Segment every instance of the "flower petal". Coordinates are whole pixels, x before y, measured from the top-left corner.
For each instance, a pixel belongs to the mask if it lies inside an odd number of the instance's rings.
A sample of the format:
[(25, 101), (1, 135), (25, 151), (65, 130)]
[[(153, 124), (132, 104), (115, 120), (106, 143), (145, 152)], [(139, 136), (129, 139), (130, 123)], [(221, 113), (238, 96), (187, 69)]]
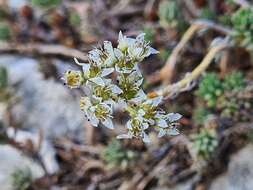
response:
[(144, 143), (150, 143), (150, 140), (148, 135), (144, 132), (143, 133), (143, 138), (142, 139)]
[(152, 99), (152, 105), (154, 106), (158, 106), (161, 102), (163, 98), (162, 96), (159, 96)]
[(106, 68), (102, 70), (101, 77), (104, 77), (110, 74), (114, 71), (114, 68)]
[(112, 120), (109, 118), (106, 119), (102, 122), (104, 126), (110, 129), (114, 129), (114, 126)]
[(118, 139), (131, 139), (133, 137), (129, 134), (121, 134), (116, 137)]
[(99, 121), (95, 116), (93, 113), (88, 113), (87, 116), (89, 120), (89, 122), (90, 122), (92, 126), (97, 127), (99, 122)]
[(179, 135), (180, 134), (176, 128), (171, 128), (173, 129), (168, 129), (167, 134), (173, 136)]
[(123, 91), (116, 85), (112, 85), (112, 92), (115, 94), (121, 94)]
[(160, 138), (164, 136), (166, 134), (166, 130), (162, 129), (161, 128), (158, 134), (159, 139)]
[(174, 122), (180, 119), (181, 119), (182, 115), (178, 113), (169, 113), (168, 115), (167, 113), (167, 118), (169, 121), (170, 122)]
[(105, 84), (102, 78), (98, 77), (94, 77), (94, 78), (89, 79), (90, 81), (95, 83), (96, 84), (101, 86), (105, 86)]
[(167, 122), (163, 119), (159, 119), (157, 122), (157, 125), (162, 128), (167, 128), (168, 126)]

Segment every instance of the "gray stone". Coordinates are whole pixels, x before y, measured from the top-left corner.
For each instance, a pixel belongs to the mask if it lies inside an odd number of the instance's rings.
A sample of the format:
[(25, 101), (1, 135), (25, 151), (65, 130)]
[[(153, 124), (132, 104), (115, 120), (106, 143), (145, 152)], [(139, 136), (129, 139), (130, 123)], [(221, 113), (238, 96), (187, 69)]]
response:
[(23, 127), (36, 130), (41, 129), (44, 135), (51, 138), (64, 136), (65, 135), (77, 139), (83, 139), (84, 137), (83, 132), (84, 128), (83, 126), (84, 120), (79, 107), (79, 95), (74, 95), (73, 91), (64, 86), (63, 84), (52, 79), (44, 80), (43, 76), (38, 70), (38, 63), (35, 59), (12, 56), (0, 56), (0, 65), (6, 66), (9, 73), (9, 80), (12, 85), (15, 85), (15, 94), (21, 99), (17, 104), (13, 106), (12, 111), (14, 121)]
[(253, 145), (249, 144), (237, 153), (233, 155), (231, 159), (228, 167), (228, 171), (224, 174), (218, 177), (213, 181), (211, 185), (210, 190), (216, 190), (220, 189), (225, 190), (252, 190), (253, 188), (253, 160), (252, 162), (253, 154)]
[(33, 133), (26, 131), (19, 130), (15, 130), (12, 128), (8, 128), (7, 133), (8, 137), (15, 140), (15, 142), (19, 143), (24, 144), (29, 141), (30, 142), (32, 142), (34, 147), (38, 149), (38, 153), (41, 159), (48, 174), (52, 174), (56, 173), (59, 169), (59, 166), (55, 158), (56, 154), (55, 150), (51, 143), (44, 138), (41, 139), (40, 135), (37, 133)]
[(0, 178), (1, 190), (13, 190), (12, 174), (18, 169), (21, 170), (25, 170), (28, 168), (30, 169), (32, 176), (33, 179), (39, 178), (43, 176), (44, 176), (44, 172), (41, 166), (22, 154), (21, 152), (14, 148), (8, 145), (0, 145), (0, 160), (1, 158), (0, 165)]

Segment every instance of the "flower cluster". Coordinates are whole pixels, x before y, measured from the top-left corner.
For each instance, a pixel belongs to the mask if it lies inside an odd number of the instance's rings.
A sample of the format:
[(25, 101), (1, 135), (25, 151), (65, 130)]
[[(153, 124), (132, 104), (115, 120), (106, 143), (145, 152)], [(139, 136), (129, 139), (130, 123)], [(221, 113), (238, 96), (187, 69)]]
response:
[(159, 52), (148, 45), (150, 44), (144, 40), (144, 34), (138, 35), (135, 39), (124, 36), (120, 31), (117, 48), (113, 48), (112, 43), (108, 41), (104, 42), (103, 47), (94, 49), (88, 53), (88, 63), (81, 63), (75, 58), (75, 62), (82, 67), (82, 71), (66, 71), (63, 78), (67, 86), (71, 88), (78, 88), (85, 85), (86, 92), (86, 96), (81, 98), (80, 103), (81, 110), (83, 111), (85, 116), (92, 125), (96, 127), (101, 124), (108, 128), (112, 129), (114, 128), (112, 120), (113, 116), (113, 108), (115, 104), (118, 104), (129, 114), (130, 118), (126, 125), (128, 130), (127, 134), (118, 135), (118, 138), (131, 138), (135, 137), (143, 139), (144, 142), (149, 142), (149, 140), (147, 132), (152, 128), (159, 131), (159, 136), (163, 136), (166, 134), (175, 135), (179, 134), (176, 128), (178, 124), (176, 121), (180, 119), (182, 115), (173, 113), (167, 114), (158, 107), (159, 103), (162, 101), (162, 97), (149, 98), (142, 89), (143, 77), (138, 67), (138, 63), (148, 56)]

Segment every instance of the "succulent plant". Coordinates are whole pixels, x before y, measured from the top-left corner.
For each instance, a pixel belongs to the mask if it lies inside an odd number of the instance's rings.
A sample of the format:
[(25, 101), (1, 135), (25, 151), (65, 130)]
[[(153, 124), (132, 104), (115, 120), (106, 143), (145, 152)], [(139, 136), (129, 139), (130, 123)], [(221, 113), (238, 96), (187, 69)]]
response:
[(206, 128), (202, 128), (199, 133), (195, 134), (192, 135), (191, 138), (193, 142), (192, 147), (194, 152), (198, 158), (206, 160), (210, 158), (210, 156), (218, 145), (217, 135), (215, 130), (214, 129)]
[(199, 125), (203, 125), (207, 118), (211, 113), (209, 110), (203, 107), (198, 107), (194, 110), (193, 115), (193, 120), (195, 124)]
[(224, 88), (224, 90), (230, 91), (233, 90), (239, 90), (244, 88), (246, 83), (245, 84), (245, 80), (244, 77), (242, 73), (237, 71), (236, 71), (232, 72), (232, 73), (225, 76), (223, 84)]
[(224, 91), (222, 83), (216, 73), (209, 73), (204, 76), (199, 85), (199, 87), (196, 93), (196, 95), (202, 98), (207, 102), (207, 106), (211, 108), (213, 108), (215, 107), (217, 102), (217, 98), (221, 95), (222, 95), (223, 91)]
[(122, 141), (117, 140), (113, 139), (106, 148), (102, 155), (103, 158), (106, 162), (109, 169), (116, 168), (118, 168), (122, 170), (125, 170), (130, 167), (135, 163), (136, 154), (134, 151), (124, 148), (121, 142)]
[(18, 169), (15, 171), (14, 172), (11, 176), (12, 180), (12, 183), (14, 190), (27, 190), (31, 184), (32, 182), (32, 174), (30, 169), (28, 168), (24, 168), (26, 169)]
[(228, 118), (234, 121), (243, 121), (250, 120), (251, 118), (252, 111), (253, 107), (253, 85), (249, 85), (239, 90), (237, 89), (230, 91), (225, 92), (218, 100), (217, 108), (222, 111), (221, 112), (221, 116), (227, 118)]
[(232, 33), (232, 36), (236, 44), (237, 44), (251, 51), (253, 50), (253, 13), (252, 9), (248, 8), (242, 8), (238, 10), (232, 15), (232, 19), (231, 19), (233, 27), (235, 32)]

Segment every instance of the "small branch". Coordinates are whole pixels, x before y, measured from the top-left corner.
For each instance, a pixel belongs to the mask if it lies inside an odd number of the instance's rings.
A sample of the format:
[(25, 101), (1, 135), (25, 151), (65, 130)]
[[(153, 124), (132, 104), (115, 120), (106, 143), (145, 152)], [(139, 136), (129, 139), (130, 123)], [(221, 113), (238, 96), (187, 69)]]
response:
[(32, 55), (36, 54), (46, 56), (58, 56), (67, 58), (71, 58), (71, 59), (75, 57), (80, 60), (84, 62), (88, 61), (87, 60), (87, 58), (83, 52), (70, 48), (60, 45), (56, 45), (36, 44), (30, 44), (32, 43), (26, 44), (18, 44), (14, 43), (0, 42), (0, 53), (15, 53)]
[(187, 31), (186, 31), (181, 40), (172, 52), (172, 53), (166, 62), (165, 66), (161, 69), (160, 74), (160, 79), (164, 81), (165, 84), (169, 84), (171, 81), (172, 80), (175, 67), (178, 57), (180, 52), (186, 45), (196, 32), (200, 30), (205, 28), (208, 29), (212, 29), (220, 32), (226, 35), (228, 35), (232, 33), (232, 30), (228, 28), (226, 28), (213, 22), (206, 20), (197, 20), (193, 22), (192, 23), (192, 24)]
[(170, 96), (174, 92), (181, 92), (179, 91), (187, 87), (190, 83), (198, 78), (207, 68), (210, 64), (217, 53), (224, 49), (228, 47), (226, 44), (222, 44), (212, 48), (205, 57), (202, 61), (193, 71), (180, 81), (170, 85), (165, 88), (161, 88), (163, 89), (157, 91), (156, 94), (161, 96), (166, 97)]
[(199, 31), (199, 25), (198, 25), (192, 24), (194, 25), (191, 25), (187, 31), (186, 31), (181, 40), (174, 49), (172, 53), (169, 57), (167, 61), (166, 62), (165, 66), (161, 69), (160, 74), (161, 79), (166, 83), (169, 83), (171, 80), (173, 76), (173, 74), (172, 74), (174, 70), (179, 53), (185, 46), (195, 33), (198, 29)]

